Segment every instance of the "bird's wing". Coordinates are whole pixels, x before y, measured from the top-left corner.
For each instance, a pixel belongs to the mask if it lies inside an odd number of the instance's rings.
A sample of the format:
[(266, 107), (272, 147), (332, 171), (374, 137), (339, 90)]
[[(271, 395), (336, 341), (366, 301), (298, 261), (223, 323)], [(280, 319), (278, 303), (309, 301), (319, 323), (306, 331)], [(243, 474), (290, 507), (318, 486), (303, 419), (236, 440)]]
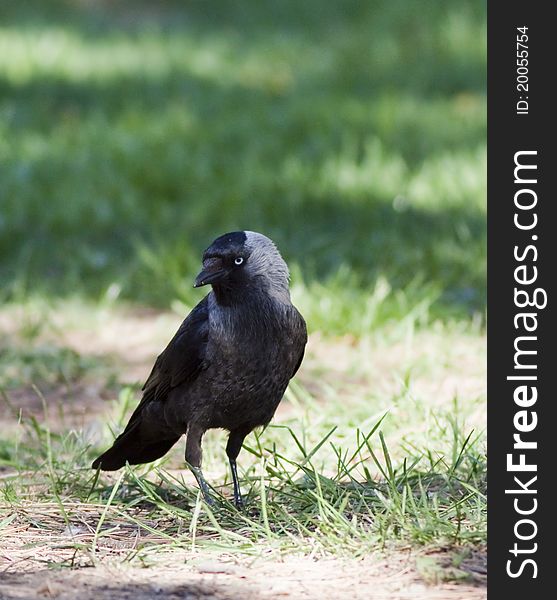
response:
[(184, 383), (195, 379), (204, 365), (208, 335), (208, 302), (206, 296), (189, 314), (165, 349), (157, 358), (152, 370), (143, 387), (143, 397), (135, 412), (140, 412), (145, 404), (149, 402), (165, 400), (171, 390)]
[(291, 378), (293, 378), (296, 374), (303, 360), (305, 351), (305, 346), (304, 344), (300, 353), (295, 367), (292, 373)]
[(295, 328), (296, 333), (295, 337), (296, 339), (297, 357), (294, 369), (292, 373), (291, 378), (295, 376), (301, 364), (304, 357), (306, 342), (307, 344), (307, 329), (305, 321), (296, 308), (292, 306), (293, 311), (295, 316), (294, 317), (297, 324)]
[(115, 440), (113, 446), (95, 460), (92, 467), (107, 470), (115, 470), (122, 467), (125, 463), (138, 464), (152, 461), (164, 455), (178, 440), (180, 436), (166, 426), (163, 420), (155, 417), (162, 412), (162, 403), (174, 387), (195, 379), (204, 366), (208, 336), (208, 303), (206, 297), (192, 310), (166, 348), (158, 357), (152, 370), (143, 388), (143, 396), (123, 432)]

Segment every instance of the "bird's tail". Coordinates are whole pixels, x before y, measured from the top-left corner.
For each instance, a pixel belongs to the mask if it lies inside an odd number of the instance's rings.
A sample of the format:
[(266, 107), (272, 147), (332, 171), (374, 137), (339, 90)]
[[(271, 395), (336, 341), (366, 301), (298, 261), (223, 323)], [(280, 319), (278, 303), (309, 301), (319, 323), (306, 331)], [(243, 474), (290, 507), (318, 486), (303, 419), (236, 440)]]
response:
[(173, 445), (178, 441), (181, 436), (165, 439), (160, 439), (154, 440), (150, 435), (147, 439), (145, 435), (142, 435), (140, 422), (135, 422), (132, 426), (126, 429), (115, 441), (112, 447), (96, 459), (92, 465), (93, 470), (99, 468), (106, 471), (113, 471), (122, 467), (127, 463), (133, 465), (151, 462), (161, 457), (168, 452)]

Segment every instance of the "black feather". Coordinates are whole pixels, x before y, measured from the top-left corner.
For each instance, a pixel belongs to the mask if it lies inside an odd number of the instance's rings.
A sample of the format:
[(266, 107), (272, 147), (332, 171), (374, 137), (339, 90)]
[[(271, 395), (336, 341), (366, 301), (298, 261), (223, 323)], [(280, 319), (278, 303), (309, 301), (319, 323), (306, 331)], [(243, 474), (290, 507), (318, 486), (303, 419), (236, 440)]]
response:
[(100, 468), (106, 471), (113, 471), (123, 467), (127, 462), (131, 465), (142, 464), (153, 461), (165, 455), (175, 443), (179, 440), (180, 436), (169, 439), (155, 441), (143, 438), (139, 429), (139, 421), (135, 426), (128, 429), (116, 439), (112, 447), (95, 460), (91, 467), (95, 469)]
[[(186, 460), (192, 468), (205, 497), (209, 502), (209, 489), (201, 473), (202, 452), (201, 443), (205, 430), (213, 428), (227, 429), (230, 433), (226, 451), (231, 465), (236, 504), (242, 504), (236, 468), (236, 460), (244, 439), (255, 427), (268, 425), (283, 396), (289, 381), (297, 371), (303, 359), (307, 336), (305, 321), (291, 302), (288, 286), (288, 268), (271, 240), (255, 232), (235, 232), (218, 238), (205, 252), (204, 257), (222, 257), (222, 267), (212, 285), (213, 289), (191, 312), (163, 352), (159, 355), (143, 388), (142, 398), (123, 432), (115, 441), (112, 447), (94, 461), (93, 468), (115, 470), (125, 465), (149, 462), (161, 457), (186, 433)], [(241, 256), (243, 260), (237, 263), (233, 256)]]
[(152, 461), (164, 455), (178, 440), (185, 431), (176, 432), (169, 428), (163, 417), (164, 405), (170, 391), (174, 388), (186, 382), (191, 381), (198, 375), (202, 367), (206, 348), (208, 331), (207, 322), (207, 299), (205, 298), (192, 310), (166, 348), (159, 356), (144, 386), (142, 399), (132, 415), (124, 431), (115, 441), (111, 448), (93, 462), (92, 468), (100, 467), (104, 470), (115, 470), (127, 464), (140, 464)]

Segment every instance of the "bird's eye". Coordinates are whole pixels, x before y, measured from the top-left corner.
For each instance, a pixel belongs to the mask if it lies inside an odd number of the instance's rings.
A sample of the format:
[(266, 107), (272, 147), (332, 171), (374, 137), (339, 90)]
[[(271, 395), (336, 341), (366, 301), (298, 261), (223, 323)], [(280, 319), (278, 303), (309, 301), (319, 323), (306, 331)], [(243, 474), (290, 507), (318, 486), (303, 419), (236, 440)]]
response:
[(244, 262), (244, 259), (241, 257), (237, 257), (234, 261), (235, 264), (239, 266), (240, 265)]

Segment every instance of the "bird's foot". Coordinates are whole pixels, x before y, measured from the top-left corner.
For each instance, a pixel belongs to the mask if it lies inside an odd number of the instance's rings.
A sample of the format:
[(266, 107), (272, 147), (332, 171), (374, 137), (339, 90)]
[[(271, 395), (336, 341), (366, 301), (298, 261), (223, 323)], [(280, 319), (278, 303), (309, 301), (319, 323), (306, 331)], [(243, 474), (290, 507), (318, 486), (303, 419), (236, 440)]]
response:
[(207, 505), (214, 507), (216, 503), (210, 492), (210, 489), (203, 475), (201, 468), (197, 467), (190, 467), (198, 483), (200, 489), (202, 493), (203, 498)]
[(241, 493), (237, 471), (237, 465), (235, 459), (230, 459), (230, 463), (232, 475), (233, 482), (234, 498), (234, 503), (237, 509), (240, 510), (244, 508), (244, 502)]
[(202, 495), (204, 500), (207, 505), (211, 507), (215, 507), (216, 506), (216, 502), (214, 498), (207, 492), (202, 492)]
[(234, 501), (235, 507), (239, 510), (240, 510), (244, 509), (245, 505), (244, 501), (240, 492), (236, 490), (235, 489), (234, 496)]

